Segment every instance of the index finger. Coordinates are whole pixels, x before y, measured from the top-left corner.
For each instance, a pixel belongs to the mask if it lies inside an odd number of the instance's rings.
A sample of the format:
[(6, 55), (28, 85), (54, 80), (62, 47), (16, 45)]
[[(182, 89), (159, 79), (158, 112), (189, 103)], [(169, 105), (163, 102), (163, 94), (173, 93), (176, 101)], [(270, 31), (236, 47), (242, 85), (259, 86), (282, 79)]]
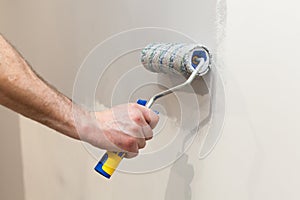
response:
[(150, 109), (140, 105), (138, 105), (140, 110), (142, 113), (146, 121), (153, 130), (157, 124), (159, 120), (159, 116), (154, 112)]

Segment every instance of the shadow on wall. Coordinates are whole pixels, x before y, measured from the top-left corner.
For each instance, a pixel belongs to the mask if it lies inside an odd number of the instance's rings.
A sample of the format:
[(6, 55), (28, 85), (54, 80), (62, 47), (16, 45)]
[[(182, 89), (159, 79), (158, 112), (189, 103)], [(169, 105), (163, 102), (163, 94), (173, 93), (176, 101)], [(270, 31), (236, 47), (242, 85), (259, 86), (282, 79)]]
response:
[[(193, 91), (185, 91), (188, 92), (193, 92), (198, 95), (198, 100), (199, 106), (201, 113), (205, 113), (198, 125), (198, 126), (191, 130), (191, 132), (184, 139), (183, 143), (182, 152), (184, 152), (185, 146), (194, 134), (198, 134), (205, 126), (211, 122), (213, 114), (217, 110), (213, 110), (216, 87), (220, 87), (220, 83), (216, 83), (217, 75), (215, 70), (211, 70), (204, 78), (198, 76), (192, 83), (192, 87)], [(192, 198), (191, 183), (193, 179), (194, 175), (194, 169), (192, 165), (188, 163), (188, 156), (185, 152), (173, 165), (171, 168), (165, 196), (165, 200), (189, 200)], [(209, 137), (202, 137), (203, 141), (201, 142), (205, 143), (207, 139), (212, 141), (208, 141), (210, 148), (213, 148), (213, 144), (218, 141), (217, 140), (220, 134), (219, 129), (216, 131), (210, 132), (204, 133), (205, 135), (210, 134)], [(220, 120), (218, 125), (224, 121)], [(224, 116), (222, 113), (221, 120)], [(204, 112), (205, 109), (208, 112)]]
[(187, 154), (183, 154), (180, 158), (180, 159), (175, 162), (171, 168), (168, 182), (166, 190), (165, 199), (168, 200), (189, 200), (191, 199), (191, 195), (192, 193), (190, 185), (194, 176), (194, 169), (192, 165), (188, 163), (188, 156)]
[[(172, 166), (170, 170), (169, 178), (166, 190), (165, 197), (166, 200), (188, 200), (192, 199), (192, 193), (190, 185), (193, 179), (194, 175), (194, 167), (188, 163), (188, 156), (185, 152)], [(185, 146), (188, 142), (193, 136), (193, 135), (198, 133), (202, 128), (210, 122), (212, 113), (211, 112), (210, 103), (204, 101), (198, 103), (206, 105), (201, 105), (207, 108), (209, 111), (205, 117), (201, 119), (200, 124), (196, 127), (184, 138), (182, 150), (184, 152)], [(199, 95), (200, 98), (208, 95), (209, 91), (205, 82), (202, 77), (197, 77), (192, 83), (193, 91), (185, 91), (188, 92), (193, 92)], [(209, 80), (211, 75), (209, 74)]]

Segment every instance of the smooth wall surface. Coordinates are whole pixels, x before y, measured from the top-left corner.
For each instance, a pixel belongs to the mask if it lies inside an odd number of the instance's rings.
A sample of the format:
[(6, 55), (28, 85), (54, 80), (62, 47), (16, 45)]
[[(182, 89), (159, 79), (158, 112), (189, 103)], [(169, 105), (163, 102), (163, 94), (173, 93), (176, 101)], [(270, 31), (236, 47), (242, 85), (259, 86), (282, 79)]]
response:
[(25, 199), (24, 192), (23, 166), (22, 158), (20, 130), (19, 119), (18, 115), (7, 109), (0, 106), (0, 108), (1, 137), (0, 154), (1, 163), (0, 172), (0, 199), (18, 199), (22, 200)]
[[(43, 77), (66, 94), (71, 96), (74, 79), (81, 62), (89, 51), (97, 44), (111, 35), (130, 28), (149, 26), (158, 26), (170, 28), (183, 32), (200, 41), (204, 41), (216, 54), (216, 66), (223, 78), (226, 96), (226, 118), (222, 137), (213, 152), (203, 160), (198, 160), (200, 139), (198, 137), (185, 155), (173, 165), (153, 173), (138, 175), (116, 173), (111, 181), (107, 181), (92, 171), (95, 161), (79, 143), (23, 118), (20, 123), (26, 200), (53, 199), (179, 199), (191, 200), (208, 199), (213, 200), (226, 199), (230, 200), (253, 199), (295, 200), (300, 198), (299, 189), (300, 148), (298, 144), (300, 130), (297, 120), (300, 113), (300, 72), (297, 58), (300, 29), (300, 17), (297, 10), (300, 4), (296, 1), (275, 2), (270, 0), (224, 1), (134, 1), (35, 1), (31, 0), (26, 2), (2, 0), (0, 4), (1, 32), (20, 49), (23, 54)], [(199, 23), (194, 23), (195, 15)]]

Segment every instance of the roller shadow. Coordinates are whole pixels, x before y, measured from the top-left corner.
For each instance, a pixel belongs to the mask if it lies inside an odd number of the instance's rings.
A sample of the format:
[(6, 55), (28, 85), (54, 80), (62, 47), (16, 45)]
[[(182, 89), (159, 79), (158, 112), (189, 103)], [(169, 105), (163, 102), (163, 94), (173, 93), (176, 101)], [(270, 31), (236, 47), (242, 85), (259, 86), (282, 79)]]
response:
[[(193, 179), (194, 175), (194, 167), (188, 163), (188, 158), (189, 156), (184, 152), (179, 159), (173, 164), (170, 170), (169, 178), (165, 195), (165, 200), (189, 200), (192, 198), (191, 183)], [(191, 84), (194, 91), (197, 94), (201, 97), (209, 93), (208, 87), (212, 85), (210, 83), (212, 78), (210, 73), (206, 75), (206, 81), (201, 77), (197, 77)], [(184, 139), (182, 147), (182, 153), (185, 149), (185, 146), (190, 140), (193, 137), (206, 125), (209, 123), (212, 117), (211, 100), (208, 104), (209, 110), (207, 116), (200, 121), (197, 127), (194, 127), (190, 132)], [(190, 92), (189, 90), (185, 92)], [(196, 156), (198, 155), (193, 155)]]
[(171, 168), (168, 182), (165, 196), (165, 200), (190, 200), (192, 194), (190, 185), (194, 176), (194, 169), (192, 165), (188, 163), (188, 156), (187, 154), (183, 154), (173, 165)]

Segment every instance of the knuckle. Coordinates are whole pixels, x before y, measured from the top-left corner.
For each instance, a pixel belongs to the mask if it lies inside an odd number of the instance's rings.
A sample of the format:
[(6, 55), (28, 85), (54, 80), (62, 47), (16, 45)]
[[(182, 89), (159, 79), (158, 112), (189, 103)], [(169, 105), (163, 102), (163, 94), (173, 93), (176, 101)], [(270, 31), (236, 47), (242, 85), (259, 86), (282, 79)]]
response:
[(135, 103), (129, 103), (129, 108), (134, 109), (139, 109), (139, 105)]
[(131, 132), (132, 134), (136, 135), (140, 132), (140, 128), (137, 126), (135, 125), (131, 127)]
[(136, 152), (136, 150), (137, 142), (135, 138), (131, 137), (130, 137), (125, 141), (124, 146), (124, 148), (130, 152)]
[(131, 147), (135, 145), (136, 141), (134, 138), (130, 137), (129, 137), (126, 142), (125, 144), (127, 147)]
[(142, 116), (140, 114), (136, 113), (132, 116), (132, 119), (135, 123), (140, 124), (141, 124), (141, 123), (143, 120)]

